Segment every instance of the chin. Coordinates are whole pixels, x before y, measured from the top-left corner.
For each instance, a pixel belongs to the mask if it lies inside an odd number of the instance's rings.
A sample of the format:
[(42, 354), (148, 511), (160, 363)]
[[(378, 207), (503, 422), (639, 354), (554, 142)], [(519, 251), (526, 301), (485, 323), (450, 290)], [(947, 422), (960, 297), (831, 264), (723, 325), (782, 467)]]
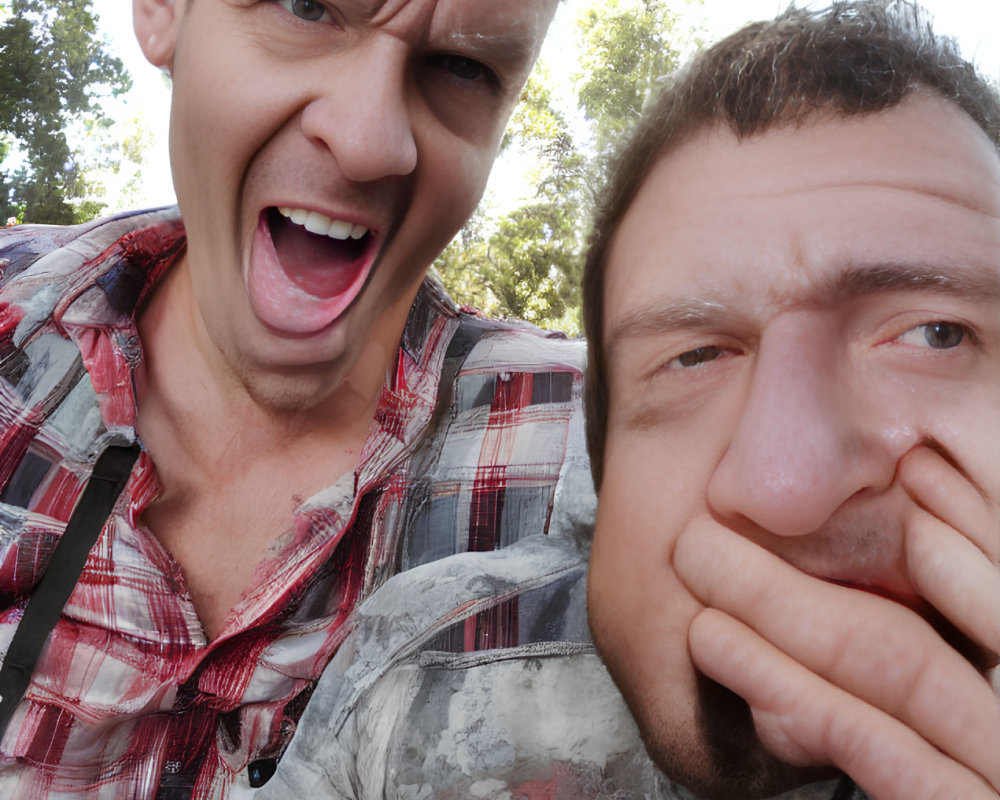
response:
[(247, 393), (257, 406), (279, 416), (294, 416), (308, 413), (326, 405), (334, 393), (334, 389), (330, 387), (328, 380), (309, 380), (272, 376), (265, 378), (258, 378), (246, 384)]
[(636, 719), (649, 756), (666, 775), (706, 800), (749, 800), (772, 797), (801, 786), (838, 777), (841, 773), (831, 767), (796, 767), (780, 761), (765, 750), (757, 738), (749, 708), (743, 699), (718, 683), (698, 674), (697, 681), (697, 713), (687, 725), (637, 699), (636, 705), (626, 693), (626, 699)]
[(243, 363), (236, 371), (236, 377), (246, 394), (257, 407), (281, 416), (305, 413), (325, 404), (334, 392), (338, 381), (338, 372), (335, 367), (328, 364), (319, 364), (306, 367), (283, 367), (253, 368)]

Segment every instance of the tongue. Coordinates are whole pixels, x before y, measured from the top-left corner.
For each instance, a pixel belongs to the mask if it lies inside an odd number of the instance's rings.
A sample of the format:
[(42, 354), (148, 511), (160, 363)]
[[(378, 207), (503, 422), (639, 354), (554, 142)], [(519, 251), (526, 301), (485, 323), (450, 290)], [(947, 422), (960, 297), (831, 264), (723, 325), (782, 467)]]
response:
[(350, 239), (340, 241), (324, 235), (313, 234), (277, 214), (272, 214), (269, 223), (273, 243), (281, 266), (288, 278), (309, 294), (319, 298), (330, 298), (347, 290), (357, 277), (362, 265), (360, 258), (364, 250), (359, 241)]
[(293, 335), (312, 335), (325, 329), (339, 318), (363, 289), (371, 263), (367, 235), (360, 240), (339, 242), (328, 237), (313, 235), (273, 213), (265, 213), (260, 217), (245, 274), (250, 303), (257, 317), (272, 329)]

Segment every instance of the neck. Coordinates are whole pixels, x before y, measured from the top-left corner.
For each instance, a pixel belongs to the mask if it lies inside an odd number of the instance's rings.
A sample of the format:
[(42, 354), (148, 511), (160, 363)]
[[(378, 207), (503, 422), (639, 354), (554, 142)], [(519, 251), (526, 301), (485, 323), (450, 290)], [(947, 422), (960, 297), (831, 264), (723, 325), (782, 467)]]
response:
[(209, 335), (195, 299), (186, 261), (179, 262), (165, 277), (139, 318), (139, 331), (146, 357), (136, 376), (139, 433), (156, 466), (159, 494), (142, 513), (143, 523), (176, 560), (207, 636), (212, 639), (224, 630), (225, 620), (247, 590), (268, 578), (260, 569), (262, 554), (272, 553), (282, 533), (293, 530), (293, 514), (302, 502), (356, 469), (387, 371), (393, 365), (407, 309), (392, 308), (386, 318), (399, 321), (397, 331), (384, 324), (375, 336), (346, 353), (349, 365), (338, 374), (336, 365), (314, 370), (288, 369), (279, 374), (251, 370), (238, 360), (249, 347), (240, 339), (227, 351)]
[(366, 438), (387, 372), (394, 364), (399, 331), (391, 347), (378, 341), (366, 342), (351, 369), (342, 375), (330, 375), (330, 370), (306, 369), (281, 373), (240, 375), (233, 369), (207, 332), (195, 301), (186, 261), (182, 261), (165, 276), (139, 317), (139, 331), (146, 358), (136, 376), (140, 434), (162, 473), (167, 462), (183, 468), (176, 473), (210, 479), (213, 464), (223, 471), (245, 460), (296, 450), (357, 453)]

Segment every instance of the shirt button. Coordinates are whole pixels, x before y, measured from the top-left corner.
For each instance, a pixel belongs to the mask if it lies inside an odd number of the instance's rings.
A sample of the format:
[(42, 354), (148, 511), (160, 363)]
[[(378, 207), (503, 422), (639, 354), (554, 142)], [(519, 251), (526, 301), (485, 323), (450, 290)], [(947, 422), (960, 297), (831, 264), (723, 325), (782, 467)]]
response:
[(260, 759), (252, 762), (248, 766), (248, 771), (249, 783), (251, 787), (256, 788), (262, 786), (272, 777), (276, 770), (278, 764), (277, 759)]

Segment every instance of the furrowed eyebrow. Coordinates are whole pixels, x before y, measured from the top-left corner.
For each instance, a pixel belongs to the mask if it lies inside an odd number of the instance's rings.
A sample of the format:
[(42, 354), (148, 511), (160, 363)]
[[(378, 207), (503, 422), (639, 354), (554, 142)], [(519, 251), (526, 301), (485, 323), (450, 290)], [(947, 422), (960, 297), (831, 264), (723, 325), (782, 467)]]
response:
[(666, 301), (646, 306), (626, 314), (616, 321), (607, 335), (606, 344), (607, 351), (610, 357), (629, 340), (653, 336), (674, 330), (683, 329), (709, 328), (717, 325), (730, 314), (729, 310), (722, 303), (693, 299), (677, 301)]
[[(525, 25), (511, 30), (499, 29), (495, 31), (484, 31), (475, 26), (470, 29), (457, 28), (448, 30), (443, 38), (444, 46), (472, 50), (471, 57), (490, 55), (505, 66), (528, 62), (533, 64), (541, 46), (543, 37), (536, 39), (530, 26)], [(394, 17), (410, 0), (337, 0), (340, 4), (351, 9), (364, 21), (376, 20), (381, 14)]]
[(1000, 300), (1000, 270), (969, 268), (960, 269), (922, 264), (885, 262), (872, 265), (849, 266), (832, 278), (824, 295), (833, 301), (843, 297), (854, 298), (877, 294), (902, 291), (933, 292), (984, 302)]
[(534, 55), (537, 48), (526, 37), (514, 32), (508, 32), (495, 34), (478, 32), (454, 32), (448, 38), (457, 45), (469, 47), (476, 49), (496, 49), (506, 60), (526, 60)]
[[(842, 300), (896, 292), (934, 292), (982, 303), (1000, 302), (1000, 270), (977, 268), (952, 268), (920, 264), (883, 262), (845, 267), (812, 295), (823, 305), (833, 305)], [(731, 327), (734, 317), (740, 316), (738, 311), (720, 302), (698, 299), (655, 301), (624, 315), (611, 326), (606, 339), (606, 348), (609, 358), (629, 340), (653, 336), (681, 329), (715, 328), (724, 323)]]

